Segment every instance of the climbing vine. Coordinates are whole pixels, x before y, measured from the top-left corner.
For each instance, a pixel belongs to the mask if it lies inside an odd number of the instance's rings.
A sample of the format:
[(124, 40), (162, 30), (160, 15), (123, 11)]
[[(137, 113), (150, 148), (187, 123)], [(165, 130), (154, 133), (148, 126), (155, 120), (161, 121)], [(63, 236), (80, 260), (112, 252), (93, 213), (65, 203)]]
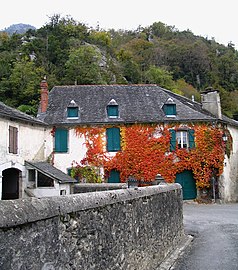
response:
[[(158, 173), (162, 175), (167, 182), (175, 182), (176, 174), (186, 170), (192, 170), (198, 188), (209, 187), (211, 176), (215, 173), (218, 177), (223, 171), (224, 152), (227, 147), (222, 139), (223, 130), (217, 127), (213, 127), (203, 124), (192, 126), (195, 137), (195, 147), (191, 149), (179, 149), (178, 145), (174, 151), (170, 151), (170, 141), (171, 137), (169, 129), (172, 127), (164, 126), (135, 124), (130, 126), (120, 126), (121, 140), (121, 151), (118, 151), (115, 155), (111, 156), (106, 152), (106, 145), (105, 132), (107, 127), (79, 127), (75, 129), (78, 136), (84, 136), (87, 151), (85, 156), (81, 163), (84, 166), (103, 167), (106, 177), (112, 169), (120, 171), (120, 178), (122, 182), (127, 181), (128, 177), (132, 176), (137, 179), (147, 182), (153, 181)], [(179, 127), (173, 127), (175, 130)]]

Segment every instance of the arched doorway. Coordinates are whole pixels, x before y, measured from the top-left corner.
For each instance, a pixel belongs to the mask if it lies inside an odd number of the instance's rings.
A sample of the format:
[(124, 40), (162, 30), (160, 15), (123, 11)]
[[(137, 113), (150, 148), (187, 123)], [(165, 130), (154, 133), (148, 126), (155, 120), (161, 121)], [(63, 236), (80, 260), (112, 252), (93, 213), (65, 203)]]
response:
[(183, 199), (186, 200), (194, 199), (197, 197), (197, 193), (196, 184), (195, 180), (194, 180), (192, 171), (186, 170), (182, 172), (177, 174), (176, 176), (176, 180), (175, 182), (180, 184), (182, 187), (183, 195)]
[(8, 168), (10, 169), (5, 169), (2, 173), (3, 178), (2, 179), (2, 200), (17, 199), (19, 198), (19, 181), (20, 171), (14, 168)]

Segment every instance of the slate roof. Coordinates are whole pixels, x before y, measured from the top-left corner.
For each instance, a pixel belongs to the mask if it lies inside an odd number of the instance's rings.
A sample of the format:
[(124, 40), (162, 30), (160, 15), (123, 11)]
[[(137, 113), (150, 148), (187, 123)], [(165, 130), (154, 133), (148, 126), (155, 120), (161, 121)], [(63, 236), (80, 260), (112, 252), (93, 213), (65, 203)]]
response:
[(36, 118), (33, 117), (22, 112), (18, 110), (8, 106), (1, 102), (0, 103), (0, 117), (9, 118), (20, 121), (28, 122), (29, 123), (36, 124), (45, 125), (45, 123)]
[[(154, 123), (179, 121), (183, 122), (192, 121), (215, 121), (217, 118), (210, 113), (202, 109), (201, 104), (190, 100), (189, 99), (173, 93), (156, 85), (77, 85), (73, 86), (56, 86), (49, 92), (49, 102), (47, 112), (37, 116), (48, 124), (59, 125), (97, 124), (108, 123)], [(167, 117), (162, 108), (169, 98), (172, 98), (176, 106), (177, 113), (176, 117)], [(108, 104), (113, 98), (119, 106), (119, 118), (108, 118), (106, 109)], [(78, 119), (71, 119), (67, 118), (67, 108), (72, 100), (79, 106), (80, 115)]]
[(34, 168), (35, 169), (51, 178), (55, 179), (56, 180), (60, 183), (76, 183), (77, 181), (71, 177), (60, 170), (56, 168), (47, 162), (31, 162), (27, 161), (26, 164), (27, 165)]

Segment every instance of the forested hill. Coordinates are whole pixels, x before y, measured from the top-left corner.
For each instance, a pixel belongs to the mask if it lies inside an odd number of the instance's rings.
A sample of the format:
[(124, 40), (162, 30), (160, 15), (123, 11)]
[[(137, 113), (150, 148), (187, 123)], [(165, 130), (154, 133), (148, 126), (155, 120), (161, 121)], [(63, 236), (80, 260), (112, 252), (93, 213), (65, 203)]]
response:
[(208, 87), (212, 87), (219, 90), (221, 95), (223, 113), (231, 117), (238, 114), (238, 54), (233, 44), (224, 45), (217, 43), (214, 39), (210, 40), (204, 37), (194, 35), (191, 31), (179, 31), (174, 27), (166, 25), (161, 22), (156, 22), (147, 27), (139, 27), (135, 30), (113, 30), (106, 31), (100, 28), (94, 29), (74, 20), (70, 17), (62, 18), (58, 15), (53, 15), (46, 24), (39, 29), (30, 29), (24, 34), (17, 34), (9, 35), (4, 32), (0, 32), (0, 100), (11, 106), (16, 107), (30, 114), (35, 114), (39, 101), (39, 85), (42, 78), (46, 75), (50, 90), (55, 85), (82, 84), (131, 84), (154, 83), (190, 98), (192, 94), (199, 101), (199, 92)]
[(24, 34), (26, 32), (30, 29), (37, 29), (33, 26), (28, 24), (18, 23), (20, 24), (14, 24), (8, 27), (3, 30), (0, 31), (3, 31), (9, 34), (10, 35), (14, 34), (15, 33), (20, 34)]

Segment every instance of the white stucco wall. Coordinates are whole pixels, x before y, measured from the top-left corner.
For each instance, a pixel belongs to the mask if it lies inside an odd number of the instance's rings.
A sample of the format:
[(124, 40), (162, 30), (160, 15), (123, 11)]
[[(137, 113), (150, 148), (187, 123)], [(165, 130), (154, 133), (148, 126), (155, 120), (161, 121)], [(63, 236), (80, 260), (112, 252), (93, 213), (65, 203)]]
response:
[[(24, 190), (27, 184), (26, 181), (26, 177), (25, 160), (32, 161), (45, 161), (47, 157), (50, 153), (52, 151), (52, 147), (48, 141), (47, 137), (50, 136), (50, 129), (43, 126), (22, 122), (15, 120), (0, 118), (0, 128), (1, 132), (0, 141), (0, 199), (2, 192), (2, 172), (7, 169), (14, 168), (21, 172), (21, 184), (20, 197), (24, 197)], [(9, 153), (9, 126), (17, 127), (18, 131), (18, 150), (17, 154)]]
[[(1, 132), (0, 141), (0, 164), (2, 164), (10, 161), (19, 163), (24, 165), (24, 160), (39, 161), (44, 161), (49, 154), (51, 150), (49, 146), (45, 143), (47, 134), (51, 130), (42, 126), (23, 123), (15, 121), (11, 121), (6, 119), (0, 119), (0, 128)], [(18, 154), (11, 154), (8, 149), (9, 145), (9, 126), (12, 126), (18, 128)]]
[(221, 198), (224, 202), (233, 202), (238, 201), (238, 129), (228, 125), (228, 129), (232, 137), (233, 141), (233, 148), (229, 159), (227, 155), (225, 156), (224, 165), (224, 171), (221, 177), (220, 178), (220, 182), (219, 187)]
[(32, 189), (31, 191), (35, 196), (36, 197), (45, 197), (60, 196), (60, 192), (61, 190), (65, 190), (66, 194), (64, 195), (69, 195), (70, 193), (70, 184), (60, 184), (55, 181), (54, 186), (55, 187), (40, 187)]

